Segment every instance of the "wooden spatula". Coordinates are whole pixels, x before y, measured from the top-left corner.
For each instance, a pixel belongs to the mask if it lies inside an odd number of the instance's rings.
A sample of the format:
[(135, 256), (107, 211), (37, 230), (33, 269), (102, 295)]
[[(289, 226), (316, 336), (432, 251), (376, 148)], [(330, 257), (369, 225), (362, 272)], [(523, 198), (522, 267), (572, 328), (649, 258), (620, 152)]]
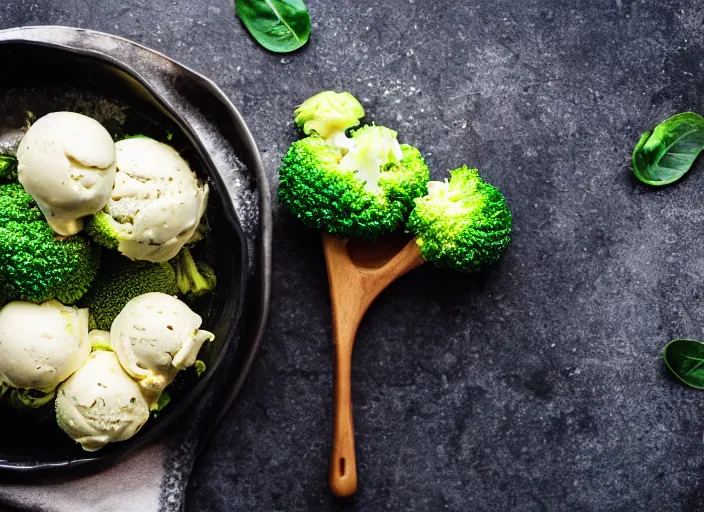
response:
[(323, 241), (332, 307), (333, 340), (335, 347), (334, 395), (334, 433), (329, 478), (329, 485), (334, 494), (341, 497), (354, 495), (357, 488), (357, 479), (351, 399), (351, 363), (354, 340), (359, 323), (373, 300), (390, 284), (399, 277), (423, 264), (424, 260), (415, 241), (392, 235), (370, 243), (343, 240), (323, 233)]

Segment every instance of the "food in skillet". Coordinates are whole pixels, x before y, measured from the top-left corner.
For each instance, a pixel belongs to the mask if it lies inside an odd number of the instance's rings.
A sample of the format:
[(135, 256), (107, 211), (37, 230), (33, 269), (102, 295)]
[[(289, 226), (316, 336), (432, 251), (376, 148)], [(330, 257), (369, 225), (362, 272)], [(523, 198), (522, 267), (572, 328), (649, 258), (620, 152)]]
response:
[(74, 112), (53, 112), (39, 119), (28, 130), (17, 149), (18, 167), (18, 178), (27, 193), (33, 197), (52, 229), (59, 235), (70, 236), (80, 232), (84, 226), (83, 218), (98, 212), (105, 206), (112, 190), (116, 171), (116, 157), (115, 144), (106, 129), (94, 119)]
[(203, 343), (214, 339), (214, 334), (199, 329), (203, 320), (183, 302), (173, 296), (160, 293), (147, 293), (132, 299), (122, 310), (112, 324), (110, 331), (110, 343), (125, 371), (139, 383), (153, 408), (164, 389), (173, 381), (179, 371), (193, 366)]
[(99, 449), (106, 444), (132, 438), (150, 418), (150, 411), (160, 411), (170, 400), (165, 390), (182, 369), (193, 367), (199, 376), (206, 366), (196, 359), (201, 346), (215, 337), (201, 328), (202, 318), (177, 296), (192, 302), (215, 289), (217, 279), (212, 268), (195, 257), (191, 250), (208, 235), (206, 211), (209, 186), (199, 180), (187, 161), (171, 146), (141, 135), (116, 142), (96, 120), (72, 112), (55, 112), (38, 119), (27, 131), (15, 155), (0, 155), (0, 406), (14, 411), (41, 409), (55, 399), (56, 423), (88, 452)]
[(168, 262), (156, 263), (141, 261), (132, 262), (125, 258), (118, 258), (98, 278), (86, 296), (79, 303), (89, 305), (90, 319), (89, 325), (91, 329), (99, 329), (105, 331), (109, 331), (114, 320), (129, 301), (142, 294), (153, 292), (158, 292), (170, 295), (177, 295), (179, 291), (176, 279), (176, 273), (172, 264)]
[(0, 298), (3, 304), (13, 299), (21, 299), (39, 303), (54, 299), (64, 304), (72, 304), (85, 294), (97, 273), (100, 263), (100, 249), (81, 234), (65, 238), (57, 236), (46, 221), (36, 203), (18, 183), (0, 183)]
[(56, 400), (56, 416), (58, 425), (86, 451), (95, 451), (110, 443), (129, 439), (140, 430), (149, 418), (149, 407), (138, 385), (122, 368), (115, 354), (111, 351), (97, 350), (90, 354), (88, 361), (81, 368), (59, 387)]
[(91, 351), (91, 347), (88, 337), (88, 310), (63, 305), (54, 299), (39, 305), (23, 301), (12, 301), (0, 310), (0, 381), (8, 388), (9, 398), (18, 404), (33, 407), (41, 406), (53, 397), (55, 388), (83, 365)]
[(115, 249), (132, 260), (144, 260), (154, 262), (163, 262), (175, 257), (181, 249), (195, 234), (207, 204), (208, 186), (200, 182), (185, 160), (170, 146), (146, 137), (132, 137), (115, 143), (117, 154), (117, 171), (114, 188), (104, 209), (93, 217), (87, 230), (99, 244), (110, 249)]

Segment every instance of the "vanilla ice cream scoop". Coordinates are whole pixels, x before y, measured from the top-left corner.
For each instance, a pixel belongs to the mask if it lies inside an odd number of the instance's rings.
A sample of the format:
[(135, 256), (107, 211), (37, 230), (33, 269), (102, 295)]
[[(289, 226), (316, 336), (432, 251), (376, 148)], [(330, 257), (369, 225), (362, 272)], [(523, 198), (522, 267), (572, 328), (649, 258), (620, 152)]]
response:
[(140, 386), (148, 393), (148, 400), (153, 403), (166, 386), (172, 382), (179, 370), (192, 366), (203, 343), (214, 339), (213, 333), (198, 329), (202, 322), (201, 317), (195, 313), (182, 301), (172, 296), (161, 293), (148, 293), (139, 296), (128, 302), (113, 322), (110, 332), (111, 345), (125, 371), (139, 381)]
[(80, 369), (58, 388), (56, 398), (56, 416), (58, 425), (87, 451), (96, 451), (110, 442), (124, 441), (134, 436), (149, 419), (149, 407), (137, 383), (126, 374), (113, 351), (97, 350), (91, 353), (87, 361)]
[(206, 184), (201, 184), (185, 160), (172, 147), (146, 137), (137, 137), (116, 142), (117, 160), (117, 173), (113, 191), (103, 214), (95, 222), (109, 222), (109, 229), (102, 228), (106, 231), (113, 232), (117, 240), (117, 249), (130, 259), (162, 262), (173, 258), (196, 231), (207, 204), (208, 188)]
[(60, 235), (69, 236), (77, 233), (83, 229), (83, 217), (97, 213), (106, 205), (114, 184), (116, 169), (116, 155), (115, 144), (106, 129), (94, 119), (74, 112), (54, 112), (41, 117), (29, 129), (21, 141), (17, 152), (18, 166), (18, 178), (27, 193), (34, 198), (53, 230)]
[(14, 388), (30, 388), (50, 392), (60, 383), (69, 377), (83, 365), (91, 350), (88, 334), (88, 310), (65, 306), (53, 299), (40, 305), (22, 301), (12, 301), (0, 310), (0, 380)]

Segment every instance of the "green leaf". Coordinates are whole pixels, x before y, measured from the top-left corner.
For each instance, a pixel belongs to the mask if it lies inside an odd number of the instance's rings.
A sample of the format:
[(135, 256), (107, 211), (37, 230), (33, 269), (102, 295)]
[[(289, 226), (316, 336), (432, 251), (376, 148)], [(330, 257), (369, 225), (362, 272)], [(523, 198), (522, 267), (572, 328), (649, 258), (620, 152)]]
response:
[(667, 366), (679, 380), (692, 387), (699, 389), (704, 389), (704, 343), (692, 340), (684, 339), (676, 339), (667, 344), (663, 352), (664, 361)]
[(260, 45), (273, 52), (284, 53), (293, 51), (303, 46), (308, 40), (311, 28), (309, 15), (303, 0), (236, 0), (236, 14), (242, 21), (250, 33)]
[(692, 112), (684, 112), (676, 115), (659, 124), (654, 130), (645, 132), (635, 147), (632, 156), (634, 173), (638, 179), (647, 184), (657, 186), (666, 185), (674, 182), (681, 178), (691, 167), (697, 157), (704, 147), (704, 118)]

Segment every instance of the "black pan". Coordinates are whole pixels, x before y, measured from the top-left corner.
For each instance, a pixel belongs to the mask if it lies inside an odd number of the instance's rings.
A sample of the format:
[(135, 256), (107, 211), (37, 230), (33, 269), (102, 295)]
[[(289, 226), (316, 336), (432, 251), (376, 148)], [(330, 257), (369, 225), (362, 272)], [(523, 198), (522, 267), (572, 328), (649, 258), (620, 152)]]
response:
[[(162, 140), (168, 139), (190, 162), (211, 188), (208, 217), (213, 232), (199, 248), (199, 256), (213, 266), (219, 278), (216, 293), (199, 301), (193, 308), (204, 318), (203, 327), (215, 333), (216, 339), (199, 354), (209, 370), (199, 379), (192, 370), (183, 374), (170, 390), (172, 400), (168, 407), (149, 422), (132, 440), (112, 444), (95, 453), (84, 452), (57, 427), (52, 415), (28, 418), (14, 417), (5, 410), (0, 421), (0, 477), (72, 475), (101, 469), (138, 448), (161, 438), (177, 422), (189, 421), (186, 412), (194, 410), (196, 401), (213, 400), (212, 408), (198, 406), (201, 413), (210, 414), (209, 431), (200, 433), (201, 440), (210, 434), (238, 393), (260, 344), (268, 310), (270, 270), (271, 224), (270, 195), (257, 147), (237, 110), (217, 87), (206, 78), (156, 52), (124, 39), (98, 32), (62, 27), (24, 27), (0, 32), (0, 59), (3, 69), (0, 79), (0, 146), (13, 147), (28, 116), (39, 117), (51, 111), (65, 110), (79, 112), (95, 118), (116, 136), (143, 134)], [(215, 386), (221, 389), (220, 393), (205, 392)]]

